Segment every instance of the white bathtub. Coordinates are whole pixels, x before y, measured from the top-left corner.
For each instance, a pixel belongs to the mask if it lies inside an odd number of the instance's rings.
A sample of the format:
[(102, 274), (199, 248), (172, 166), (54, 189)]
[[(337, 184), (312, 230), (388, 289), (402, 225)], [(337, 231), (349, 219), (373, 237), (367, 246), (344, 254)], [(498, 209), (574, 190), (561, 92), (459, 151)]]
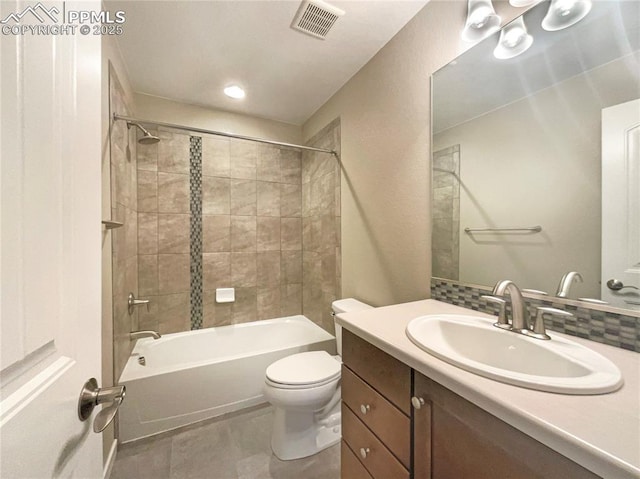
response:
[[(127, 442), (223, 414), (265, 402), (262, 390), (267, 366), (276, 360), (298, 352), (320, 350), (335, 354), (335, 338), (302, 315), (165, 335), (159, 341), (148, 338), (138, 340), (121, 376), (120, 383), (126, 386), (126, 396), (119, 413), (119, 438), (121, 442)], [(140, 355), (145, 357), (146, 365), (139, 364)]]

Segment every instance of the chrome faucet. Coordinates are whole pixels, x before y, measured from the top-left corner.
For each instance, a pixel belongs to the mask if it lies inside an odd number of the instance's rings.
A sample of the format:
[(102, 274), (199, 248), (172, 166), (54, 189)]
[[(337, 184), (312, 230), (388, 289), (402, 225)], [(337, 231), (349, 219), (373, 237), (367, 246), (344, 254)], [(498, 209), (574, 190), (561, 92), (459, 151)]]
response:
[(497, 283), (494, 288), (492, 294), (495, 296), (504, 296), (508, 291), (511, 302), (511, 308), (512, 316), (511, 329), (517, 332), (527, 331), (529, 330), (528, 317), (528, 311), (521, 292), (517, 285), (510, 280), (502, 280)]
[(568, 297), (571, 286), (573, 282), (583, 283), (583, 278), (580, 273), (573, 271), (564, 274), (560, 281), (556, 294), (557, 297), (565, 298)]
[(132, 340), (136, 340), (142, 338), (148, 337), (152, 337), (154, 340), (159, 339), (161, 338), (161, 334), (155, 331), (149, 330), (142, 330), (140, 331), (134, 331), (130, 333), (130, 339)]

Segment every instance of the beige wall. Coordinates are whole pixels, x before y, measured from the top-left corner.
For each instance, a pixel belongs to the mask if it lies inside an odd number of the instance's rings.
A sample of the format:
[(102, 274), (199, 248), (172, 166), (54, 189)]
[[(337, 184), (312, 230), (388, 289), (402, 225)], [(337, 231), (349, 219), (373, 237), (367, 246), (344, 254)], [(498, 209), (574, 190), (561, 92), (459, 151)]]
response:
[(301, 137), (301, 128), (295, 125), (253, 117), (246, 115), (211, 109), (143, 94), (135, 94), (135, 105), (137, 117), (143, 119), (188, 126), (274, 140), (289, 143), (300, 143)]
[[(430, 223), (429, 219), (430, 187), (429, 163), (430, 153), (430, 107), (429, 78), (434, 71), (450, 61), (469, 46), (459, 39), (466, 15), (466, 1), (431, 1), (338, 92), (303, 125), (303, 138), (308, 139), (337, 116), (341, 118), (342, 144), (342, 264), (343, 296), (353, 296), (377, 306), (423, 298), (429, 296), (430, 260)], [(507, 2), (494, 2), (497, 11), (506, 22), (525, 10), (510, 7)]]
[[(472, 284), (493, 285), (497, 280), (508, 277), (524, 288), (539, 289), (553, 294), (563, 273), (577, 270), (584, 278), (584, 283), (573, 285), (573, 296), (600, 298), (601, 164), (601, 109), (637, 98), (638, 88), (636, 69), (628, 67), (638, 63), (629, 56), (564, 81), (521, 100), (435, 135), (434, 142), (435, 150), (460, 143), (461, 208), (460, 228), (539, 225), (544, 228), (540, 234), (481, 237), (460, 233), (460, 280)], [(612, 89), (612, 77), (618, 86)]]

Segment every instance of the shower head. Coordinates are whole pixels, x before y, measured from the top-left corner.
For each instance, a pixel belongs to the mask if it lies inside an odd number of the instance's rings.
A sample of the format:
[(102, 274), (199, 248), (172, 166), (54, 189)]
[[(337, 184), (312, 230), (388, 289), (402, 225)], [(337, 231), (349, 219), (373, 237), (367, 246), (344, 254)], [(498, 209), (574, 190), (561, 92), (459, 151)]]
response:
[(141, 124), (133, 122), (127, 122), (127, 126), (129, 129), (133, 126), (135, 126), (141, 130), (143, 134), (143, 136), (137, 140), (139, 144), (148, 145), (158, 143), (160, 140), (160, 138), (151, 134), (148, 130), (144, 128)]

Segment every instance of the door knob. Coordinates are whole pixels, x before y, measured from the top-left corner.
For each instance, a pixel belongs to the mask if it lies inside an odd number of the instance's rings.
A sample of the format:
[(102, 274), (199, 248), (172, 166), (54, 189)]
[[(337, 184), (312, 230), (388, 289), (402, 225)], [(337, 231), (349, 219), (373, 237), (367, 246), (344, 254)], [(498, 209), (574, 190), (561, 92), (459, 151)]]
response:
[(615, 279), (611, 279), (606, 282), (607, 286), (610, 290), (617, 291), (621, 290), (625, 288), (629, 288), (638, 290), (639, 288), (635, 286), (625, 286), (622, 281)]
[(415, 396), (411, 398), (411, 402), (414, 408), (417, 409), (421, 409), (421, 407), (425, 404), (425, 400), (421, 397), (415, 397)]
[(90, 417), (95, 407), (100, 404), (110, 404), (104, 407), (97, 415), (94, 420), (93, 427), (94, 432), (99, 433), (103, 431), (113, 420), (118, 409), (124, 399), (126, 391), (126, 386), (116, 386), (108, 388), (99, 388), (95, 378), (90, 378), (84, 385), (81, 391), (78, 404), (78, 414), (80, 421), (85, 421)]

